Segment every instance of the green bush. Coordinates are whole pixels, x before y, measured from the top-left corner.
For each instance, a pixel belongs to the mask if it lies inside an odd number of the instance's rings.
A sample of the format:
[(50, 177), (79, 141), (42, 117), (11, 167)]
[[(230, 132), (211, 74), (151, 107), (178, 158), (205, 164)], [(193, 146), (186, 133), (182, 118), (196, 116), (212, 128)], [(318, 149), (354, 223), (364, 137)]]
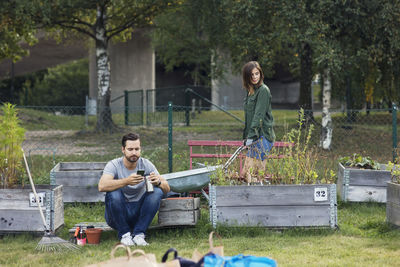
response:
[(48, 73), (44, 75), (43, 79), (40, 77), (36, 77), (34, 81), (26, 80), (23, 86), (23, 91), (20, 95), (20, 103), (36, 106), (85, 106), (85, 98), (88, 93), (89, 82), (88, 65), (88, 59), (84, 59), (65, 64), (56, 66), (56, 67), (48, 69)]
[(21, 146), (24, 140), (25, 129), (20, 126), (20, 123), (15, 106), (9, 103), (5, 103), (2, 108), (2, 115), (0, 115), (0, 184), (1, 188), (10, 188), (22, 181), (23, 166), (22, 163), (22, 153)]

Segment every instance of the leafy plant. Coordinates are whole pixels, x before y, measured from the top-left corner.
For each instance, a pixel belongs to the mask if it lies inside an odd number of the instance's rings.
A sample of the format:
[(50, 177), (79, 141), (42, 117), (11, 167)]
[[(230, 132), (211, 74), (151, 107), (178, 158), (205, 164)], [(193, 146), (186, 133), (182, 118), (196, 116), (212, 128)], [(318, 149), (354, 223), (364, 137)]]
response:
[(271, 150), (271, 154), (266, 163), (265, 170), (267, 181), (272, 184), (307, 184), (328, 183), (332, 183), (335, 181), (336, 175), (332, 170), (325, 170), (325, 173), (319, 174), (317, 170), (318, 156), (314, 148), (310, 147), (310, 142), (314, 128), (314, 124), (306, 125), (304, 123), (304, 110), (300, 108), (299, 117), (297, 123), (297, 127), (292, 129), (283, 137), (283, 141), (295, 144), (293, 145), (279, 149), (282, 151)]
[(17, 115), (17, 111), (14, 104), (5, 103), (2, 108), (2, 114), (0, 117), (0, 184), (1, 188), (10, 188), (22, 181), (21, 173), (23, 173), (22, 154), (21, 146), (24, 140), (25, 129), (20, 126), (20, 121)]
[(343, 166), (348, 167), (352, 167), (364, 169), (370, 169), (379, 170), (380, 168), (380, 164), (373, 160), (369, 157), (364, 157), (359, 154), (355, 153), (350, 157), (348, 156), (339, 158), (339, 161)]
[(390, 170), (391, 172), (392, 182), (400, 184), (400, 163), (397, 163), (397, 164), (390, 161), (387, 164), (387, 170)]
[[(304, 110), (301, 108), (297, 125), (297, 127), (290, 130), (283, 138), (284, 142), (294, 143), (294, 145), (277, 149), (273, 148), (268, 157), (264, 162), (257, 161), (257, 165), (249, 169), (251, 179), (250, 183), (261, 184), (306, 184), (329, 183), (334, 183), (337, 175), (331, 170), (325, 168), (324, 173), (320, 174), (317, 170), (318, 156), (315, 150), (309, 146), (314, 126), (305, 127), (304, 122)], [(223, 185), (245, 184), (245, 180), (233, 171), (229, 170), (225, 173), (217, 170), (211, 180), (212, 184)]]

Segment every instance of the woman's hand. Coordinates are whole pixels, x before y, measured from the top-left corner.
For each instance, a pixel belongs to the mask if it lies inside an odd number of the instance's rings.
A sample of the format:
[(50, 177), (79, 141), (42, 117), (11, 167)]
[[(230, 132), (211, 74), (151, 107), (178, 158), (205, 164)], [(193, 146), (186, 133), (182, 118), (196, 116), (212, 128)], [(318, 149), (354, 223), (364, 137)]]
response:
[(246, 146), (250, 146), (253, 142), (253, 139), (247, 139), (244, 141), (244, 145)]

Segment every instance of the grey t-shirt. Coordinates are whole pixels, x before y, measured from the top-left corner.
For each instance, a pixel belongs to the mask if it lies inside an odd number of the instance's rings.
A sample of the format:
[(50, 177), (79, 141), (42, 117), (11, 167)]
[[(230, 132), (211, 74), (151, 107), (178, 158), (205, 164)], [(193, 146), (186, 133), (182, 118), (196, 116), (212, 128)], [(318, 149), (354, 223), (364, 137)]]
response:
[[(159, 173), (155, 166), (147, 159), (140, 157), (137, 162), (136, 168), (134, 170), (130, 170), (125, 167), (123, 163), (123, 157), (122, 157), (109, 161), (102, 172), (112, 175), (114, 179), (118, 179), (125, 178), (132, 174), (137, 172), (139, 170), (144, 170), (145, 172), (144, 176), (148, 176), (153, 172), (159, 176)], [(142, 197), (145, 192), (145, 184), (143, 180), (142, 182), (136, 185), (128, 185), (123, 187), (122, 190), (125, 196), (129, 202), (138, 201)]]

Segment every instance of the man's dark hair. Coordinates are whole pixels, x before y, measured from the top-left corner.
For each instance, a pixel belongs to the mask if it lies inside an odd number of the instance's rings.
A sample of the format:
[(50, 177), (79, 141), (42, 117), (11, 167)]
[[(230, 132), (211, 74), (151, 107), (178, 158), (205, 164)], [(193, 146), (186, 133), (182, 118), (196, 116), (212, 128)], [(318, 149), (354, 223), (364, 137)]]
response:
[(129, 133), (125, 135), (122, 138), (122, 146), (125, 147), (126, 145), (126, 141), (128, 140), (135, 141), (140, 139), (139, 135), (134, 133)]

